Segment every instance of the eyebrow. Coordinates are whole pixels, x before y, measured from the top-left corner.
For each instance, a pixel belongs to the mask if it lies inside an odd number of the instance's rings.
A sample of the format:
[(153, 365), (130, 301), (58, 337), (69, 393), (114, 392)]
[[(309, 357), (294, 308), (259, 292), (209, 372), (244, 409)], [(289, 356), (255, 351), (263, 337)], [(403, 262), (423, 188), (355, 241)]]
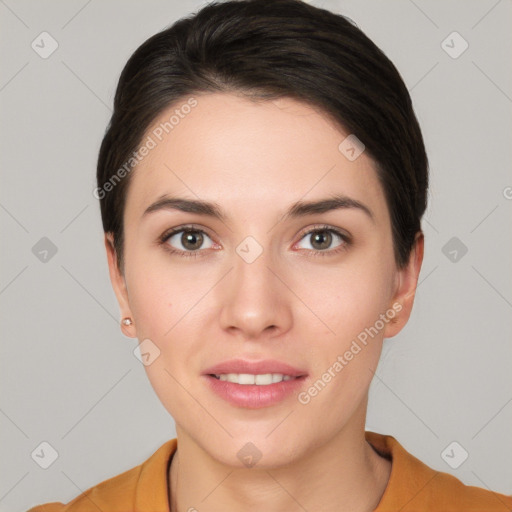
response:
[[(320, 214), (339, 209), (355, 209), (363, 212), (374, 222), (375, 218), (371, 209), (359, 201), (344, 195), (336, 194), (327, 198), (309, 202), (299, 201), (291, 205), (284, 215), (283, 220), (290, 218), (298, 218), (316, 214)], [(164, 210), (176, 210), (188, 213), (192, 213), (216, 218), (223, 222), (227, 220), (228, 216), (217, 203), (213, 202), (175, 197), (164, 195), (147, 207), (142, 216), (142, 218), (153, 212)]]

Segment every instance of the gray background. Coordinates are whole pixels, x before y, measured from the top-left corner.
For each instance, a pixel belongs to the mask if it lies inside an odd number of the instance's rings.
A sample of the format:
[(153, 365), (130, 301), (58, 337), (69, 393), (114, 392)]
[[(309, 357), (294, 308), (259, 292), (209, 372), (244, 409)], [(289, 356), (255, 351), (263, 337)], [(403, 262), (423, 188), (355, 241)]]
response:
[[(92, 197), (97, 151), (109, 117), (116, 82), (127, 57), (148, 37), (201, 6), (201, 1), (28, 1), (0, 0), (1, 42), (0, 100), (1, 104), (1, 169), (0, 218), (2, 243), (0, 289), (1, 339), (0, 472), (0, 510), (14, 512), (51, 500), (66, 502), (96, 483), (138, 465), (175, 434), (174, 422), (157, 399), (134, 352), (137, 342), (121, 335), (117, 303), (109, 281), (97, 201)], [(399, 336), (386, 341), (382, 361), (372, 384), (367, 429), (393, 435), (413, 454), (433, 468), (454, 474), (465, 483), (512, 494), (512, 345), (510, 341), (512, 327), (511, 132), (512, 60), (510, 23), (512, 11), (511, 0), (453, 1), (317, 1), (311, 3), (350, 16), (394, 61), (410, 90), (425, 137), (431, 165), (430, 203), (423, 225), (426, 238), (426, 253), (412, 319)], [(60, 46), (49, 58), (43, 59), (30, 46), (43, 30), (49, 32)], [(60, 454), (48, 469), (42, 469), (30, 455), (45, 440)], [(470, 455), (456, 470), (447, 464), (440, 453), (455, 440)], [(441, 44), (455, 30), (470, 44), (468, 50), (452, 59)], [(42, 238), (47, 237), (58, 249), (41, 262)], [(461, 50), (461, 39), (447, 39), (452, 52)], [(461, 448), (455, 447), (450, 460), (460, 461)]]

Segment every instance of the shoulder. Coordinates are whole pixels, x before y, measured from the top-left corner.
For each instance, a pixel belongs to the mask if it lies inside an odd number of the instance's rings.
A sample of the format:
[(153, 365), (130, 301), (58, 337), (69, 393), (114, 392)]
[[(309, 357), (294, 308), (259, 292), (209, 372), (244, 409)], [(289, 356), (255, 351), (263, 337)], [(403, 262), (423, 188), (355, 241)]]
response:
[(168, 503), (167, 492), (167, 475), (168, 463), (177, 446), (177, 439), (172, 439), (163, 444), (143, 463), (131, 469), (104, 481), (88, 489), (67, 503), (57, 502), (50, 502), (30, 508), (27, 512), (89, 512), (93, 510), (100, 510), (104, 512), (125, 512), (129, 510), (142, 510), (149, 506), (155, 511), (165, 510)]
[(422, 462), (407, 451), (394, 437), (366, 431), (366, 439), (379, 454), (391, 460), (392, 464), (391, 474), (385, 491), (375, 512), (389, 512), (399, 510), (403, 512), (425, 512), (434, 510), (448, 512), (512, 512), (512, 496), (501, 494), (483, 488), (466, 485), (451, 474), (433, 469)]
[(469, 512), (512, 512), (512, 497), (486, 489), (465, 484), (455, 477), (447, 473), (435, 471), (430, 484), (425, 490), (425, 499), (435, 504), (443, 510), (450, 511), (454, 511), (463, 510)]
[(53, 502), (39, 505), (30, 509), (28, 512), (90, 512), (91, 509), (112, 512), (123, 509), (126, 510), (133, 502), (133, 496), (142, 467), (142, 465), (140, 465), (104, 481), (88, 489), (66, 504), (61, 502)]

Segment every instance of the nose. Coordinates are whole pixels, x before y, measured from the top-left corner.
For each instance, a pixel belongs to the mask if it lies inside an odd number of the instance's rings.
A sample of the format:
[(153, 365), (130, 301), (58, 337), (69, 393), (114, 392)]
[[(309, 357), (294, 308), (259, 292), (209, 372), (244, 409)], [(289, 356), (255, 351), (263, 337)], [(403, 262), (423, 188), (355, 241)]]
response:
[(233, 255), (233, 268), (220, 288), (221, 292), (220, 302), (222, 310), (220, 316), (221, 327), (243, 340), (255, 340), (259, 341), (277, 336), (290, 329), (292, 321), (291, 303), (293, 294), (285, 285), (286, 279), (285, 272), (268, 249), (261, 247), (241, 244)]

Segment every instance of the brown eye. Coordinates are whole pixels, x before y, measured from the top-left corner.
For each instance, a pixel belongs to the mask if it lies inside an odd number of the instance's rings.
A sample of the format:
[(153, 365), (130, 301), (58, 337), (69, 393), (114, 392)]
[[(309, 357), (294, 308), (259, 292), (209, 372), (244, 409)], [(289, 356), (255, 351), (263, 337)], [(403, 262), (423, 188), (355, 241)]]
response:
[(182, 229), (174, 232), (167, 236), (164, 242), (168, 244), (175, 250), (185, 252), (190, 252), (197, 251), (201, 249), (210, 248), (212, 245), (205, 247), (202, 246), (206, 240), (211, 240), (206, 233), (200, 230), (192, 229)]
[[(333, 253), (338, 252), (335, 250), (344, 248), (350, 244), (349, 236), (345, 235), (334, 228), (326, 228), (317, 228), (305, 233), (301, 241), (309, 239), (309, 243), (310, 247), (301, 247), (301, 248), (315, 251), (318, 253)], [(332, 246), (336, 239), (340, 242), (336, 245)]]

